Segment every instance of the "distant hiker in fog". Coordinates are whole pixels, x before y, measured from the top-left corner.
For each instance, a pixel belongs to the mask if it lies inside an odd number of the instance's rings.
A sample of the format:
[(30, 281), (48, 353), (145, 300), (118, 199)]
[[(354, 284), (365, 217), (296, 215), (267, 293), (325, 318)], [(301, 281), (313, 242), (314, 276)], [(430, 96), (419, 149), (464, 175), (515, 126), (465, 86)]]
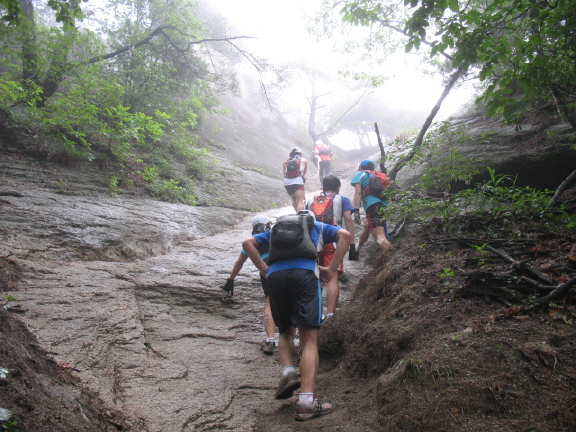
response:
[(359, 237), (359, 241), (356, 247), (355, 255), (358, 255), (363, 245), (368, 240), (370, 233), (383, 251), (387, 251), (392, 245), (388, 240), (386, 222), (380, 214), (380, 210), (387, 204), (381, 196), (383, 189), (388, 186), (390, 182), (385, 174), (375, 170), (375, 165), (373, 161), (369, 160), (363, 160), (360, 164), (357, 172), (353, 177), (350, 184), (355, 187), (354, 204), (354, 216), (356, 223), (360, 224), (360, 219), (359, 208), (361, 203), (366, 213), (366, 219)]
[(296, 212), (304, 209), (305, 191), (305, 186), (304, 186), (307, 167), (307, 163), (306, 159), (302, 158), (302, 151), (297, 147), (293, 147), (290, 152), (289, 159), (285, 161), (283, 165), (284, 183), (285, 188), (292, 201), (292, 205)]
[[(352, 219), (354, 208), (350, 200), (339, 193), (341, 185), (340, 179), (331, 175), (323, 178), (323, 191), (308, 202), (306, 208), (310, 210), (315, 214), (316, 220), (325, 223), (332, 225), (342, 226), (343, 221), (346, 229), (351, 235), (352, 243), (354, 239), (354, 223)], [(343, 262), (338, 266), (338, 270), (327, 284), (326, 297), (326, 319), (330, 318), (334, 313), (338, 304), (340, 290), (338, 281), (339, 277), (344, 271)], [(324, 246), (318, 257), (320, 266), (328, 266), (333, 259), (335, 248), (333, 243), (329, 243)], [(350, 244), (349, 259), (355, 257), (354, 244)]]
[[(251, 237), (243, 242), (243, 247), (254, 264), (267, 278), (269, 288), (272, 313), (280, 333), (278, 346), (279, 358), (282, 368), (282, 376), (276, 392), (276, 399), (285, 399), (291, 397), (296, 389), (301, 388), (296, 406), (296, 420), (306, 420), (332, 412), (332, 405), (316, 399), (314, 393), (319, 364), (318, 337), (321, 320), (322, 302), (320, 279), (324, 282), (329, 282), (337, 271), (339, 264), (348, 250), (351, 236), (348, 232), (337, 226), (317, 222), (312, 212), (304, 210), (295, 215), (286, 215), (279, 217), (271, 230)], [(328, 267), (319, 267), (317, 261), (319, 243), (326, 244), (337, 243), (333, 259)], [(300, 367), (300, 378), (295, 368), (296, 349), (294, 339), (296, 327), (299, 332), (301, 352)], [(269, 245), (269, 266), (262, 260), (258, 250), (263, 245)]]
[[(269, 355), (273, 354), (275, 346), (275, 331), (276, 327), (270, 309), (270, 302), (268, 285), (265, 277), (260, 275), (261, 282), (265, 297), (265, 305), (263, 317), (264, 327), (266, 337), (261, 344), (261, 348), (264, 353)], [(234, 287), (234, 280), (243, 267), (244, 264), (248, 258), (247, 252), (243, 249), (240, 254), (233, 267), (229, 277), (226, 282), (221, 288), (233, 295)], [(265, 215), (255, 215), (252, 220), (252, 236), (270, 230), (272, 224), (269, 218)], [(261, 259), (266, 263), (269, 255), (268, 246), (260, 246), (258, 250)]]
[(314, 148), (314, 154), (318, 161), (319, 177), (321, 185), (323, 180), (326, 176), (330, 175), (331, 169), (332, 154), (330, 148), (324, 143), (320, 140), (316, 140)]

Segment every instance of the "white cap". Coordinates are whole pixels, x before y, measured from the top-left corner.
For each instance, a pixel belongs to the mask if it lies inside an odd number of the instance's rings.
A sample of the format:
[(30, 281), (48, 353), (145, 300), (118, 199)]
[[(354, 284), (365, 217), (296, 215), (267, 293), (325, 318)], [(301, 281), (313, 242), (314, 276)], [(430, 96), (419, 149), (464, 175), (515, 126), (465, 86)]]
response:
[(324, 143), (320, 140), (316, 140), (315, 143), (316, 145), (320, 145)]
[(268, 224), (270, 221), (269, 217), (265, 215), (261, 214), (263, 215), (257, 215), (252, 218), (252, 227), (253, 227), (259, 223), (264, 224)]

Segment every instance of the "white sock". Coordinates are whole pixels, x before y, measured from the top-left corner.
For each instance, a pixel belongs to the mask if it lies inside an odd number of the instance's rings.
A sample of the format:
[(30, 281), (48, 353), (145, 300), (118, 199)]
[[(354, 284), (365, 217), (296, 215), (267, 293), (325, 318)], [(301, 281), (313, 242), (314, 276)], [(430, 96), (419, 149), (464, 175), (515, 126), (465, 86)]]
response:
[(275, 338), (274, 337), (272, 338), (268, 338), (268, 336), (265, 340), (267, 341), (265, 342), (275, 342)]
[(313, 404), (314, 400), (314, 393), (299, 393), (299, 402), (305, 404), (309, 405)]
[(356, 246), (356, 253), (358, 253), (363, 245), (363, 243), (358, 243)]
[(287, 366), (283, 367), (282, 372), (282, 376), (287, 376), (291, 371), (295, 371), (295, 369), (293, 365), (289, 365), (291, 366)]

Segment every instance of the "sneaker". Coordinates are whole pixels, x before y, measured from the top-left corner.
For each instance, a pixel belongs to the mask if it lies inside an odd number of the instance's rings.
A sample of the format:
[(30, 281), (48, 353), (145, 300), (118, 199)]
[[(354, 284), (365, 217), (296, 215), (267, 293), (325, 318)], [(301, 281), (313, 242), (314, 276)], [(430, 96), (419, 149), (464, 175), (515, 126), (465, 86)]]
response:
[(261, 344), (261, 350), (266, 354), (270, 355), (274, 353), (275, 346), (275, 342), (273, 341), (268, 341), (264, 340)]
[(276, 393), (276, 399), (285, 399), (289, 398), (293, 395), (294, 391), (300, 387), (301, 382), (297, 372), (293, 371), (284, 376), (283, 376), (278, 385)]
[(303, 421), (311, 419), (323, 415), (331, 413), (333, 408), (330, 403), (323, 402), (319, 400), (315, 400), (312, 404), (306, 404), (297, 402), (296, 407), (296, 414), (295, 419), (299, 421)]

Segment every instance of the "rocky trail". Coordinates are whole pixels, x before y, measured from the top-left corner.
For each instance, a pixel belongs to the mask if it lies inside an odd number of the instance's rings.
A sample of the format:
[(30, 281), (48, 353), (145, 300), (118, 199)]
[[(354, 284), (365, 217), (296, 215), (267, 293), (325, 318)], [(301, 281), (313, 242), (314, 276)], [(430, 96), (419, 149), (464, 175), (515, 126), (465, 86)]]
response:
[[(111, 197), (87, 172), (81, 180), (68, 181), (64, 173), (55, 174), (48, 165), (3, 157), (1, 185), (3, 190), (16, 191), (22, 196), (2, 196), (0, 209), (1, 256), (18, 263), (22, 270), (21, 280), (6, 293), (16, 298), (18, 307), (25, 311), (21, 318), (44, 350), (62, 367), (79, 380), (77, 386), (90, 391), (108, 408), (112, 430), (159, 432), (206, 430), (254, 431), (259, 417), (282, 409), (292, 401), (276, 401), (273, 396), (280, 373), (276, 354), (268, 357), (259, 350), (263, 335), (263, 294), (255, 267), (248, 261), (236, 281), (234, 297), (220, 289), (240, 251), (242, 241), (250, 235), (250, 213), (221, 208), (196, 208), (133, 197)], [(341, 286), (341, 304), (346, 302), (360, 277), (368, 270), (362, 261), (350, 263), (346, 260), (347, 272)], [(290, 212), (292, 208), (283, 207), (267, 212), (271, 217)], [(279, 430), (296, 430), (296, 422), (287, 422)]]

